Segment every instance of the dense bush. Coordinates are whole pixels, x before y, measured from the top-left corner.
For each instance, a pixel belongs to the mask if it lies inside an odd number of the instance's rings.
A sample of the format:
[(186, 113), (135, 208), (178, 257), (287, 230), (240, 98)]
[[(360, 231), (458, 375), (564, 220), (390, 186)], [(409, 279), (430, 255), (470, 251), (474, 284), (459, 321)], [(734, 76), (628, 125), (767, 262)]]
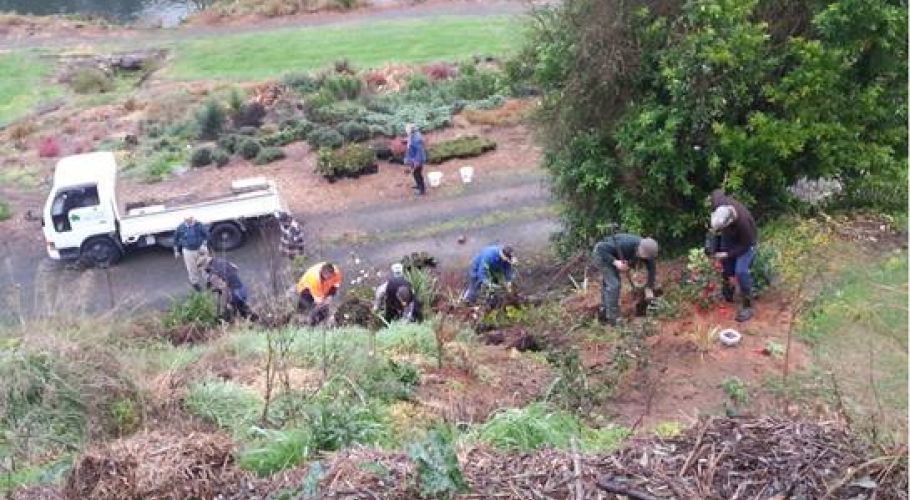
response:
[(498, 92), (500, 86), (498, 73), (491, 70), (479, 69), (475, 66), (471, 64), (461, 65), (458, 76), (455, 80), (455, 93), (459, 98), (469, 100), (479, 100), (495, 94)]
[(114, 89), (114, 81), (107, 73), (97, 68), (90, 67), (77, 70), (69, 79), (69, 84), (73, 91), (80, 94), (101, 93), (109, 92)]
[(190, 156), (190, 165), (195, 168), (202, 167), (209, 165), (213, 162), (213, 151), (211, 147), (205, 146), (198, 147), (193, 150)]
[(307, 121), (295, 121), (292, 123), (288, 123), (277, 132), (261, 138), (262, 145), (267, 146), (284, 146), (293, 142), (305, 140), (314, 127), (313, 124)]
[(369, 126), (363, 123), (353, 121), (350, 121), (339, 124), (337, 131), (343, 136), (346, 141), (353, 142), (357, 142), (364, 141), (370, 138), (372, 134)]
[(350, 144), (336, 150), (326, 148), (319, 151), (316, 172), (331, 181), (345, 177), (356, 177), (365, 173), (376, 173), (376, 162), (375, 153), (370, 147), (358, 144)]
[[(589, 244), (606, 233), (609, 222), (619, 222), (629, 230), (660, 235), (679, 242), (700, 235), (706, 219), (704, 200), (711, 190), (723, 186), (762, 215), (784, 208), (793, 201), (786, 188), (800, 178), (836, 177), (845, 183), (846, 190), (870, 177), (884, 179), (883, 172), (906, 178), (907, 118), (907, 101), (907, 8), (901, 2), (842, 0), (817, 3), (784, 2), (773, 8), (753, 0), (705, 0), (676, 7), (640, 1), (624, 3), (570, 0), (559, 8), (537, 13), (532, 35), (518, 59), (523, 59), (544, 92), (542, 117), (546, 146), (544, 163), (552, 175), (555, 193), (564, 201), (565, 242)], [(657, 11), (647, 11), (644, 5), (660, 5)]]
[(225, 151), (230, 154), (236, 153), (236, 148), (239, 141), (238, 136), (232, 134), (220, 135), (217, 141), (217, 146), (221, 149)]
[(317, 92), (321, 87), (322, 82), (311, 74), (307, 73), (290, 73), (292, 74), (285, 75), (282, 80), (284, 84), (302, 94)]
[(237, 153), (244, 159), (249, 160), (256, 158), (262, 148), (260, 143), (256, 140), (252, 138), (243, 138), (238, 143), (236, 149)]
[(307, 137), (307, 140), (311, 147), (315, 149), (332, 148), (339, 148), (344, 142), (344, 137), (338, 132), (331, 128), (322, 126), (316, 128), (309, 133)]
[(253, 127), (258, 128), (261, 126), (266, 114), (266, 110), (264, 106), (257, 102), (248, 102), (240, 105), (238, 109), (232, 113), (232, 120), (234, 127), (238, 128), (243, 127)]
[(261, 149), (255, 158), (254, 163), (258, 165), (264, 165), (279, 160), (284, 159), (286, 156), (283, 150), (278, 147), (266, 147)]
[(467, 136), (431, 144), (427, 149), (427, 162), (433, 164), (441, 163), (451, 159), (474, 157), (496, 148), (496, 142), (490, 139), (473, 136)]
[(230, 160), (230, 153), (220, 148), (216, 148), (212, 153), (212, 162), (219, 168), (224, 166), (228, 164)]
[(217, 101), (210, 99), (197, 111), (195, 115), (199, 138), (205, 140), (215, 140), (219, 135), (224, 127), (225, 119), (225, 112), (222, 106)]
[(322, 106), (312, 108), (307, 115), (310, 120), (319, 123), (331, 125), (335, 125), (349, 121), (355, 121), (365, 113), (365, 109), (360, 103), (345, 101), (338, 101)]
[(342, 100), (353, 100), (358, 98), (362, 92), (363, 82), (357, 76), (345, 74), (340, 74), (327, 77), (323, 82), (322, 89), (332, 95), (335, 99)]
[(185, 326), (212, 327), (216, 325), (218, 321), (216, 306), (211, 294), (200, 292), (195, 292), (184, 298), (174, 301), (169, 309), (162, 318), (162, 325), (167, 329)]

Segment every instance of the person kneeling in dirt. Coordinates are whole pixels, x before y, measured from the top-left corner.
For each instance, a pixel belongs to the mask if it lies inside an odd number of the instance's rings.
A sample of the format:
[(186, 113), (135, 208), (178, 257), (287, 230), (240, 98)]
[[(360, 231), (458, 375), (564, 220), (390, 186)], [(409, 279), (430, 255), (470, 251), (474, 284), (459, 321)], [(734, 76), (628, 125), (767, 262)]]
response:
[(307, 315), (306, 323), (310, 326), (314, 326), (323, 322), (329, 318), (330, 306), (333, 299), (340, 287), (342, 278), (340, 269), (334, 264), (323, 262), (310, 267), (303, 275), (297, 283), (296, 290), (299, 297), (298, 306), (298, 312)]
[(374, 313), (383, 308), (384, 319), (386, 323), (402, 319), (412, 322), (422, 321), (422, 306), (414, 294), (412, 284), (403, 276), (403, 268), (401, 264), (393, 264), (392, 269), (392, 276), (384, 283), (377, 287), (374, 302)]
[(513, 248), (509, 246), (499, 246), (493, 245), (485, 248), (473, 259), (469, 273), (469, 285), (464, 297), (464, 301), (471, 306), (475, 303), (482, 286), (505, 286), (507, 290), (511, 291), (514, 274), (513, 266), (517, 263)]
[(654, 296), (653, 290), (656, 278), (656, 259), (658, 252), (658, 244), (653, 238), (642, 238), (638, 236), (629, 234), (615, 234), (596, 244), (593, 251), (595, 264), (601, 269), (603, 274), (602, 291), (602, 306), (597, 319), (603, 324), (616, 325), (619, 319), (620, 313), (621, 278), (620, 273), (628, 272), (630, 268), (644, 263), (647, 270), (647, 282), (644, 290), (645, 300), (651, 300)]
[[(219, 304), (224, 304), (242, 317), (256, 321), (257, 317), (251, 310), (248, 304), (248, 290), (240, 279), (237, 266), (226, 259), (217, 257), (205, 256), (201, 262), (201, 266), (207, 277), (207, 288), (220, 295)], [(219, 307), (220, 313), (228, 308)]]
[(752, 307), (753, 291), (752, 287), (751, 266), (756, 254), (757, 236), (757, 227), (749, 210), (738, 201), (726, 195), (722, 189), (712, 191), (711, 198), (712, 213), (710, 217), (710, 228), (719, 237), (718, 251), (712, 256), (721, 262), (723, 280), (722, 295), (726, 301), (733, 302), (735, 293), (734, 278), (738, 283), (743, 304), (734, 318), (739, 322), (749, 321), (754, 313)]

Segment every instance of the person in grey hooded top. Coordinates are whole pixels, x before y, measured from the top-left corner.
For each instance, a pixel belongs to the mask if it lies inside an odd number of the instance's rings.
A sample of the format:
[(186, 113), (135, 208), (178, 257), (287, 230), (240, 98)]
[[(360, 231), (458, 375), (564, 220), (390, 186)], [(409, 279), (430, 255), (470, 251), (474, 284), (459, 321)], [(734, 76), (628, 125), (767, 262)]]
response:
[(723, 190), (718, 189), (712, 192), (710, 200), (712, 209), (709, 226), (719, 239), (718, 251), (712, 256), (722, 263), (723, 286), (721, 291), (726, 301), (733, 302), (735, 293), (734, 280), (738, 283), (743, 302), (735, 318), (739, 322), (747, 321), (752, 318), (753, 282), (751, 274), (751, 266), (755, 257), (757, 241), (757, 226), (749, 210), (740, 202), (726, 195)]

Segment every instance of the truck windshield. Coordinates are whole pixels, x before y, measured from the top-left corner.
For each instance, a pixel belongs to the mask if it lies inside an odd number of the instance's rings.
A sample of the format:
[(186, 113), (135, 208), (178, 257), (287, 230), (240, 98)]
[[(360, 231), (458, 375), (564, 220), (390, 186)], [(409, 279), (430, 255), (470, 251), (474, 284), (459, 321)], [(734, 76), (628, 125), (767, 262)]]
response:
[(69, 215), (72, 210), (85, 207), (96, 206), (100, 204), (97, 186), (86, 186), (63, 190), (57, 193), (51, 207), (51, 215), (53, 226), (57, 232), (66, 232), (72, 229)]

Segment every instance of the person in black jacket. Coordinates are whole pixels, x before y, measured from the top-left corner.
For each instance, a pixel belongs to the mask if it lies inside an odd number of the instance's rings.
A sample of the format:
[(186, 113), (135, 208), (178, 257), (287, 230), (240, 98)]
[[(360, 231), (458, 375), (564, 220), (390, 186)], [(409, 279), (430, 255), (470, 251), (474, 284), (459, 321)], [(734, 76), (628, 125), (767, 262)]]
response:
[(414, 293), (412, 285), (404, 276), (394, 275), (384, 284), (377, 288), (375, 305), (383, 309), (383, 316), (386, 322), (390, 323), (397, 320), (404, 319), (410, 322), (418, 322), (422, 320), (422, 306)]
[(656, 259), (658, 252), (658, 244), (653, 238), (643, 238), (630, 234), (613, 234), (595, 245), (593, 252), (594, 262), (603, 272), (602, 295), (602, 307), (598, 317), (600, 322), (611, 325), (616, 325), (620, 316), (621, 273), (628, 272), (631, 267), (642, 264), (647, 268), (647, 283), (644, 290), (646, 299), (651, 300), (654, 296), (653, 291), (656, 279)]
[(204, 256), (201, 265), (207, 277), (207, 287), (220, 295), (222, 303), (230, 306), (240, 316), (256, 321), (257, 318), (248, 305), (249, 298), (247, 289), (239, 277), (238, 267), (227, 259), (208, 256)]
[(713, 257), (722, 262), (724, 283), (721, 291), (726, 301), (733, 302), (735, 293), (734, 280), (738, 283), (743, 302), (735, 318), (737, 322), (745, 322), (752, 318), (754, 314), (752, 307), (753, 294), (751, 266), (755, 257), (757, 241), (757, 227), (749, 210), (737, 200), (726, 195), (723, 190), (718, 189), (711, 193), (711, 202), (712, 212), (710, 220), (711, 229), (719, 238), (718, 250)]

